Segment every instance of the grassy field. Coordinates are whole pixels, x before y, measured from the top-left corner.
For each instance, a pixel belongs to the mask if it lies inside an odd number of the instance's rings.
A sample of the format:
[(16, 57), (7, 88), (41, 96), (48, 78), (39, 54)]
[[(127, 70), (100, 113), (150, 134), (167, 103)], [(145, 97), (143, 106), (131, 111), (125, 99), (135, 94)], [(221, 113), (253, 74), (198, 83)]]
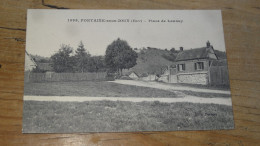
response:
[(28, 132), (37, 133), (49, 133), (56, 132), (54, 133), (73, 132), (98, 132), (100, 131), (105, 132), (140, 131), (160, 131), (183, 130), (197, 130), (220, 129), (231, 129), (234, 125), (233, 120), (232, 107), (230, 106), (211, 104), (178, 103), (162, 103), (157, 101), (153, 102), (138, 102), (140, 103), (121, 101), (102, 101), (78, 102), (32, 101), (24, 101), (23, 132), (28, 133)]
[(24, 95), (30, 95), (53, 96), (81, 96), (104, 97), (168, 97), (172, 98), (179, 97), (183, 97), (183, 93), (187, 95), (202, 97), (208, 98), (219, 97), (226, 98), (230, 98), (230, 95), (217, 93), (205, 93), (190, 91), (179, 91), (173, 92), (159, 89), (129, 85), (126, 85), (109, 82), (103, 81), (82, 81), (80, 82), (52, 82), (30, 83), (26, 83), (24, 89)]
[(179, 97), (178, 95), (173, 92), (145, 87), (140, 87), (128, 85), (122, 85), (120, 84), (103, 81), (83, 81), (81, 82), (54, 82), (32, 83), (26, 83), (24, 89), (24, 95), (32, 95), (53, 96), (82, 96), (103, 97)]

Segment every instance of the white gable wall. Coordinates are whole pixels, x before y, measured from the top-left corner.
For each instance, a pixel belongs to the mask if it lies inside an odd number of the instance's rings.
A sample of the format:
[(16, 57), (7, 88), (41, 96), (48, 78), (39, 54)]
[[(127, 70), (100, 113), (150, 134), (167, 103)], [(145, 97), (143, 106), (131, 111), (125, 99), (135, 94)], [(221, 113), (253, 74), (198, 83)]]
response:
[(35, 67), (36, 69), (36, 64), (26, 52), (25, 55), (25, 71), (32, 71)]
[(134, 73), (132, 73), (128, 76), (133, 79), (138, 79), (138, 76)]

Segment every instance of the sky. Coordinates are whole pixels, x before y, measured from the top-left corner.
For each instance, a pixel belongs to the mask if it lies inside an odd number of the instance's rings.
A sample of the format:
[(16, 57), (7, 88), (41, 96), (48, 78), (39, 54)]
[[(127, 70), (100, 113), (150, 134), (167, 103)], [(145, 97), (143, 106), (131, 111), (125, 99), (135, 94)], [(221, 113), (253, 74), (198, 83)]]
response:
[[(194, 48), (205, 47), (208, 40), (216, 50), (225, 51), (225, 47), (221, 11), (217, 10), (135, 10), (43, 10), (29, 9), (27, 15), (26, 49), (29, 54), (49, 57), (55, 53), (60, 49), (61, 44), (70, 45), (75, 51), (80, 41), (82, 41), (87, 51), (92, 55), (104, 55), (108, 45), (118, 38), (127, 41), (132, 48), (155, 47), (154, 48), (167, 49), (183, 47), (184, 50)], [(93, 22), (93, 19), (101, 19), (105, 22)], [(129, 22), (119, 22), (119, 19), (124, 20)], [(130, 22), (133, 20), (138, 20), (138, 22)], [(108, 22), (115, 20), (117, 22)]]

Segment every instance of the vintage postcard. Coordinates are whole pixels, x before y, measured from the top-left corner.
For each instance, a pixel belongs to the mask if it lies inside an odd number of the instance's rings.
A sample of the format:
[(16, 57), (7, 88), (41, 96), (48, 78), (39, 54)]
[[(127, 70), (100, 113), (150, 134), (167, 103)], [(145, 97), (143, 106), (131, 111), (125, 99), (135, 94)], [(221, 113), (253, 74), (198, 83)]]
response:
[(27, 16), (24, 88), (23, 133), (64, 133), (87, 132), (118, 132), (151, 131), (199, 130), (234, 129), (234, 124), (230, 88), (226, 53), (221, 12), (217, 10), (47, 10), (29, 9)]

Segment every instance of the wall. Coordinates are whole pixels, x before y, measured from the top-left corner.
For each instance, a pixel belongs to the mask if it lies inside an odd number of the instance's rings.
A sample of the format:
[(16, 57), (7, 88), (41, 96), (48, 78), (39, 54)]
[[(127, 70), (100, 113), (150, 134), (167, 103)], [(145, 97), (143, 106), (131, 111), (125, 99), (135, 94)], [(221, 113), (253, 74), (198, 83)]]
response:
[(168, 84), (169, 80), (169, 75), (165, 75), (161, 76), (159, 79), (158, 77), (158, 81), (165, 82), (167, 82)]
[(171, 83), (181, 83), (198, 84), (207, 85), (209, 84), (214, 86), (225, 85), (229, 85), (229, 81), (228, 70), (227, 66), (213, 66), (209, 68), (209, 71), (205, 71), (186, 73), (179, 73), (176, 75), (170, 75), (169, 78), (168, 82)]
[[(173, 82), (181, 83), (198, 84), (207, 85), (208, 83), (208, 74), (207, 72), (209, 68), (209, 60), (205, 59), (196, 59), (198, 60), (194, 60), (180, 61), (176, 62), (176, 65), (181, 64), (185, 64), (185, 70), (183, 71), (178, 71), (178, 67), (176, 67), (176, 70), (177, 74), (176, 78), (172, 77), (171, 81), (168, 82), (175, 83)], [(203, 62), (204, 64), (204, 69), (202, 70), (195, 70), (194, 64), (197, 62)], [(174, 80), (175, 79), (177, 80)]]
[(146, 77), (142, 77), (141, 79), (145, 81), (155, 81), (157, 79), (156, 75), (149, 75)]
[(169, 75), (169, 83), (178, 83), (177, 76), (178, 75)]
[(195, 72), (191, 73), (187, 73), (179, 74), (177, 75), (177, 79), (178, 83), (182, 83), (197, 84), (207, 85), (208, 83), (208, 73), (206, 72)]

